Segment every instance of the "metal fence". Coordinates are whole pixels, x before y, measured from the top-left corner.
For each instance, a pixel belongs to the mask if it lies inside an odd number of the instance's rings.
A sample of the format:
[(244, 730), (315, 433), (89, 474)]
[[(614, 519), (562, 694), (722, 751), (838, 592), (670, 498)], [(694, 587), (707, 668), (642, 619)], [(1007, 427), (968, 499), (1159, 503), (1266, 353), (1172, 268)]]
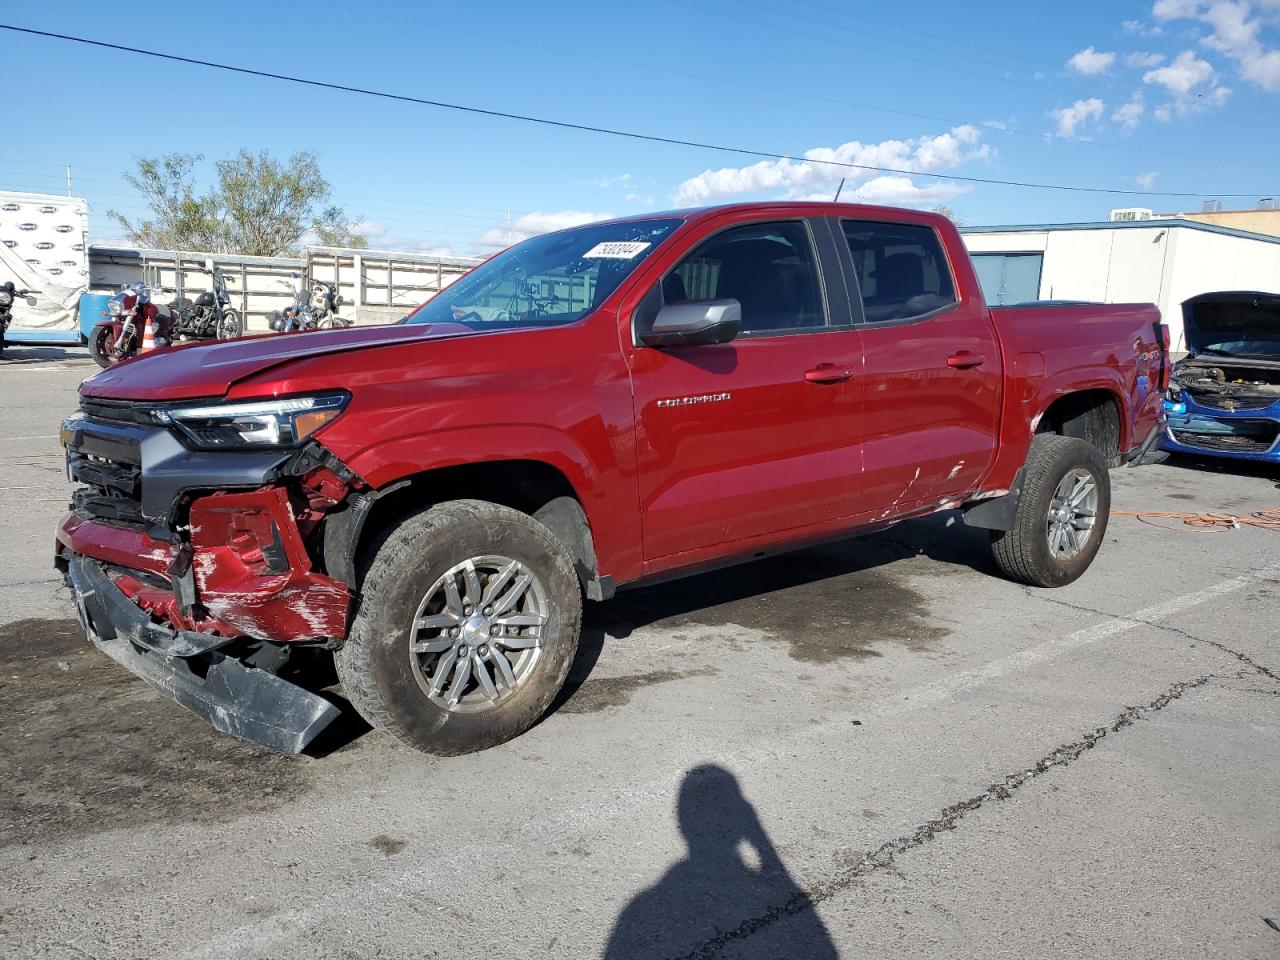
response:
[(192, 298), (210, 288), (210, 272), (215, 265), (223, 271), (232, 303), (246, 319), (247, 330), (267, 330), (266, 313), (283, 307), (291, 301), (293, 285), (319, 280), (337, 283), (345, 302), (339, 313), (361, 324), (393, 322), (436, 294), (480, 261), (472, 258), (442, 257), (401, 252), (321, 247), (308, 248), (302, 258), (273, 258), (95, 245), (89, 248), (89, 289), (100, 292), (117, 291), (122, 284), (143, 281), (172, 292), (172, 296)]

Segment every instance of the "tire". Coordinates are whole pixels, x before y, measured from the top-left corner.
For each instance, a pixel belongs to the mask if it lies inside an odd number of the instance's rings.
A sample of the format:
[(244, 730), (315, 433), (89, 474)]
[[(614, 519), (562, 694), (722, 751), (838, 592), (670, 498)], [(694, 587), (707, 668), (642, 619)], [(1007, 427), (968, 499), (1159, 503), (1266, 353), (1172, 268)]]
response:
[(237, 339), (243, 335), (243, 325), (237, 310), (225, 310), (215, 332), (216, 339), (223, 340)]
[[(1105, 536), (1111, 500), (1108, 468), (1101, 452), (1083, 440), (1044, 433), (1034, 438), (1027, 460), (1025, 477), (1013, 528), (993, 534), (992, 550), (999, 569), (1013, 580), (1040, 587), (1061, 587), (1078, 579), (1089, 568)], [(1082, 514), (1055, 524), (1051, 511), (1060, 506), (1067, 509), (1057, 515), (1062, 519), (1078, 510), (1093, 511), (1092, 522), (1085, 531), (1079, 528), (1088, 518)], [(1060, 486), (1084, 500), (1080, 506), (1072, 508), (1061, 501), (1055, 503)], [(1087, 479), (1094, 485), (1092, 502), (1081, 480)], [(1062, 539), (1054, 544), (1055, 525), (1062, 529)]]
[(115, 364), (117, 360), (113, 355), (115, 335), (110, 325), (104, 324), (94, 329), (88, 344), (90, 354), (98, 365), (103, 368), (107, 368)]
[[(522, 733), (541, 718), (565, 682), (576, 653), (581, 623), (581, 592), (571, 559), (565, 547), (539, 522), (514, 510), (483, 501), (461, 500), (439, 504), (404, 519), (384, 534), (365, 563), (359, 601), (346, 642), (335, 654), (335, 667), (349, 701), (368, 722), (421, 751), (442, 756), (458, 755), (496, 746)], [(505, 617), (499, 608), (528, 574), (531, 579), (506, 619), (544, 620), (542, 627), (498, 626)], [(492, 631), (542, 634), (540, 642), (518, 636), (487, 642)], [(455, 616), (449, 606), (456, 600), (459, 607), (479, 598), (468, 617)], [(497, 657), (504, 657), (511, 680), (500, 680)], [(457, 689), (462, 658), (472, 666)], [(491, 692), (481, 688), (479, 671), (483, 667)], [(469, 588), (467, 562), (478, 575)], [(443, 672), (448, 682), (446, 689), (434, 689)], [(433, 650), (410, 651), (413, 642)], [(457, 592), (450, 597), (446, 582), (453, 582)], [(459, 649), (471, 651), (466, 659), (456, 656)]]

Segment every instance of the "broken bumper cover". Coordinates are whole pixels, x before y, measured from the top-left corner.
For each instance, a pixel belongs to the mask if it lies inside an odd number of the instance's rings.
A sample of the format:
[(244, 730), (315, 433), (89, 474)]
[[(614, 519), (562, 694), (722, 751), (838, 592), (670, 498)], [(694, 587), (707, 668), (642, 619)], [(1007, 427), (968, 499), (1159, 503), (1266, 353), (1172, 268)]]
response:
[(1165, 404), (1169, 424), (1161, 442), (1161, 449), (1168, 452), (1218, 457), (1268, 463), (1280, 463), (1280, 402), (1257, 410), (1226, 410), (1197, 403), (1194, 398), (1185, 395), (1180, 402)]
[(67, 570), (81, 622), (89, 639), (106, 655), (219, 730), (258, 745), (286, 753), (299, 754), (340, 712), (328, 701), (269, 672), (245, 665), (219, 651), (231, 638), (192, 631), (176, 630), (152, 622), (148, 614), (132, 603), (95, 561), (79, 556), (69, 558)]

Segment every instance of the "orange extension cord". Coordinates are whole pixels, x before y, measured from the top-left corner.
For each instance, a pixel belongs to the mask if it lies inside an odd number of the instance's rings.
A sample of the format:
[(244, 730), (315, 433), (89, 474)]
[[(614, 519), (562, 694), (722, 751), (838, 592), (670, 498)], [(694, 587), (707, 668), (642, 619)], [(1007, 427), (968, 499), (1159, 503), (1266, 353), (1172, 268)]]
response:
[(1262, 509), (1245, 516), (1216, 513), (1201, 513), (1166, 511), (1112, 511), (1112, 517), (1134, 517), (1141, 522), (1166, 529), (1181, 529), (1170, 524), (1180, 522), (1195, 532), (1207, 531), (1222, 532), (1248, 526), (1280, 532), (1280, 509)]

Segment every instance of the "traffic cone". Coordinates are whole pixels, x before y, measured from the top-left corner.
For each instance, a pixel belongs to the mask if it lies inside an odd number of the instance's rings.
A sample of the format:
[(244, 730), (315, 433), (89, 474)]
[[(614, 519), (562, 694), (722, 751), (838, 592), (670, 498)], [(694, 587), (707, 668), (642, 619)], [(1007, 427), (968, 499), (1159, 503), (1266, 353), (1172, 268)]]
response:
[(142, 342), (139, 352), (147, 352), (156, 349), (154, 322), (149, 315), (144, 326), (144, 330)]

